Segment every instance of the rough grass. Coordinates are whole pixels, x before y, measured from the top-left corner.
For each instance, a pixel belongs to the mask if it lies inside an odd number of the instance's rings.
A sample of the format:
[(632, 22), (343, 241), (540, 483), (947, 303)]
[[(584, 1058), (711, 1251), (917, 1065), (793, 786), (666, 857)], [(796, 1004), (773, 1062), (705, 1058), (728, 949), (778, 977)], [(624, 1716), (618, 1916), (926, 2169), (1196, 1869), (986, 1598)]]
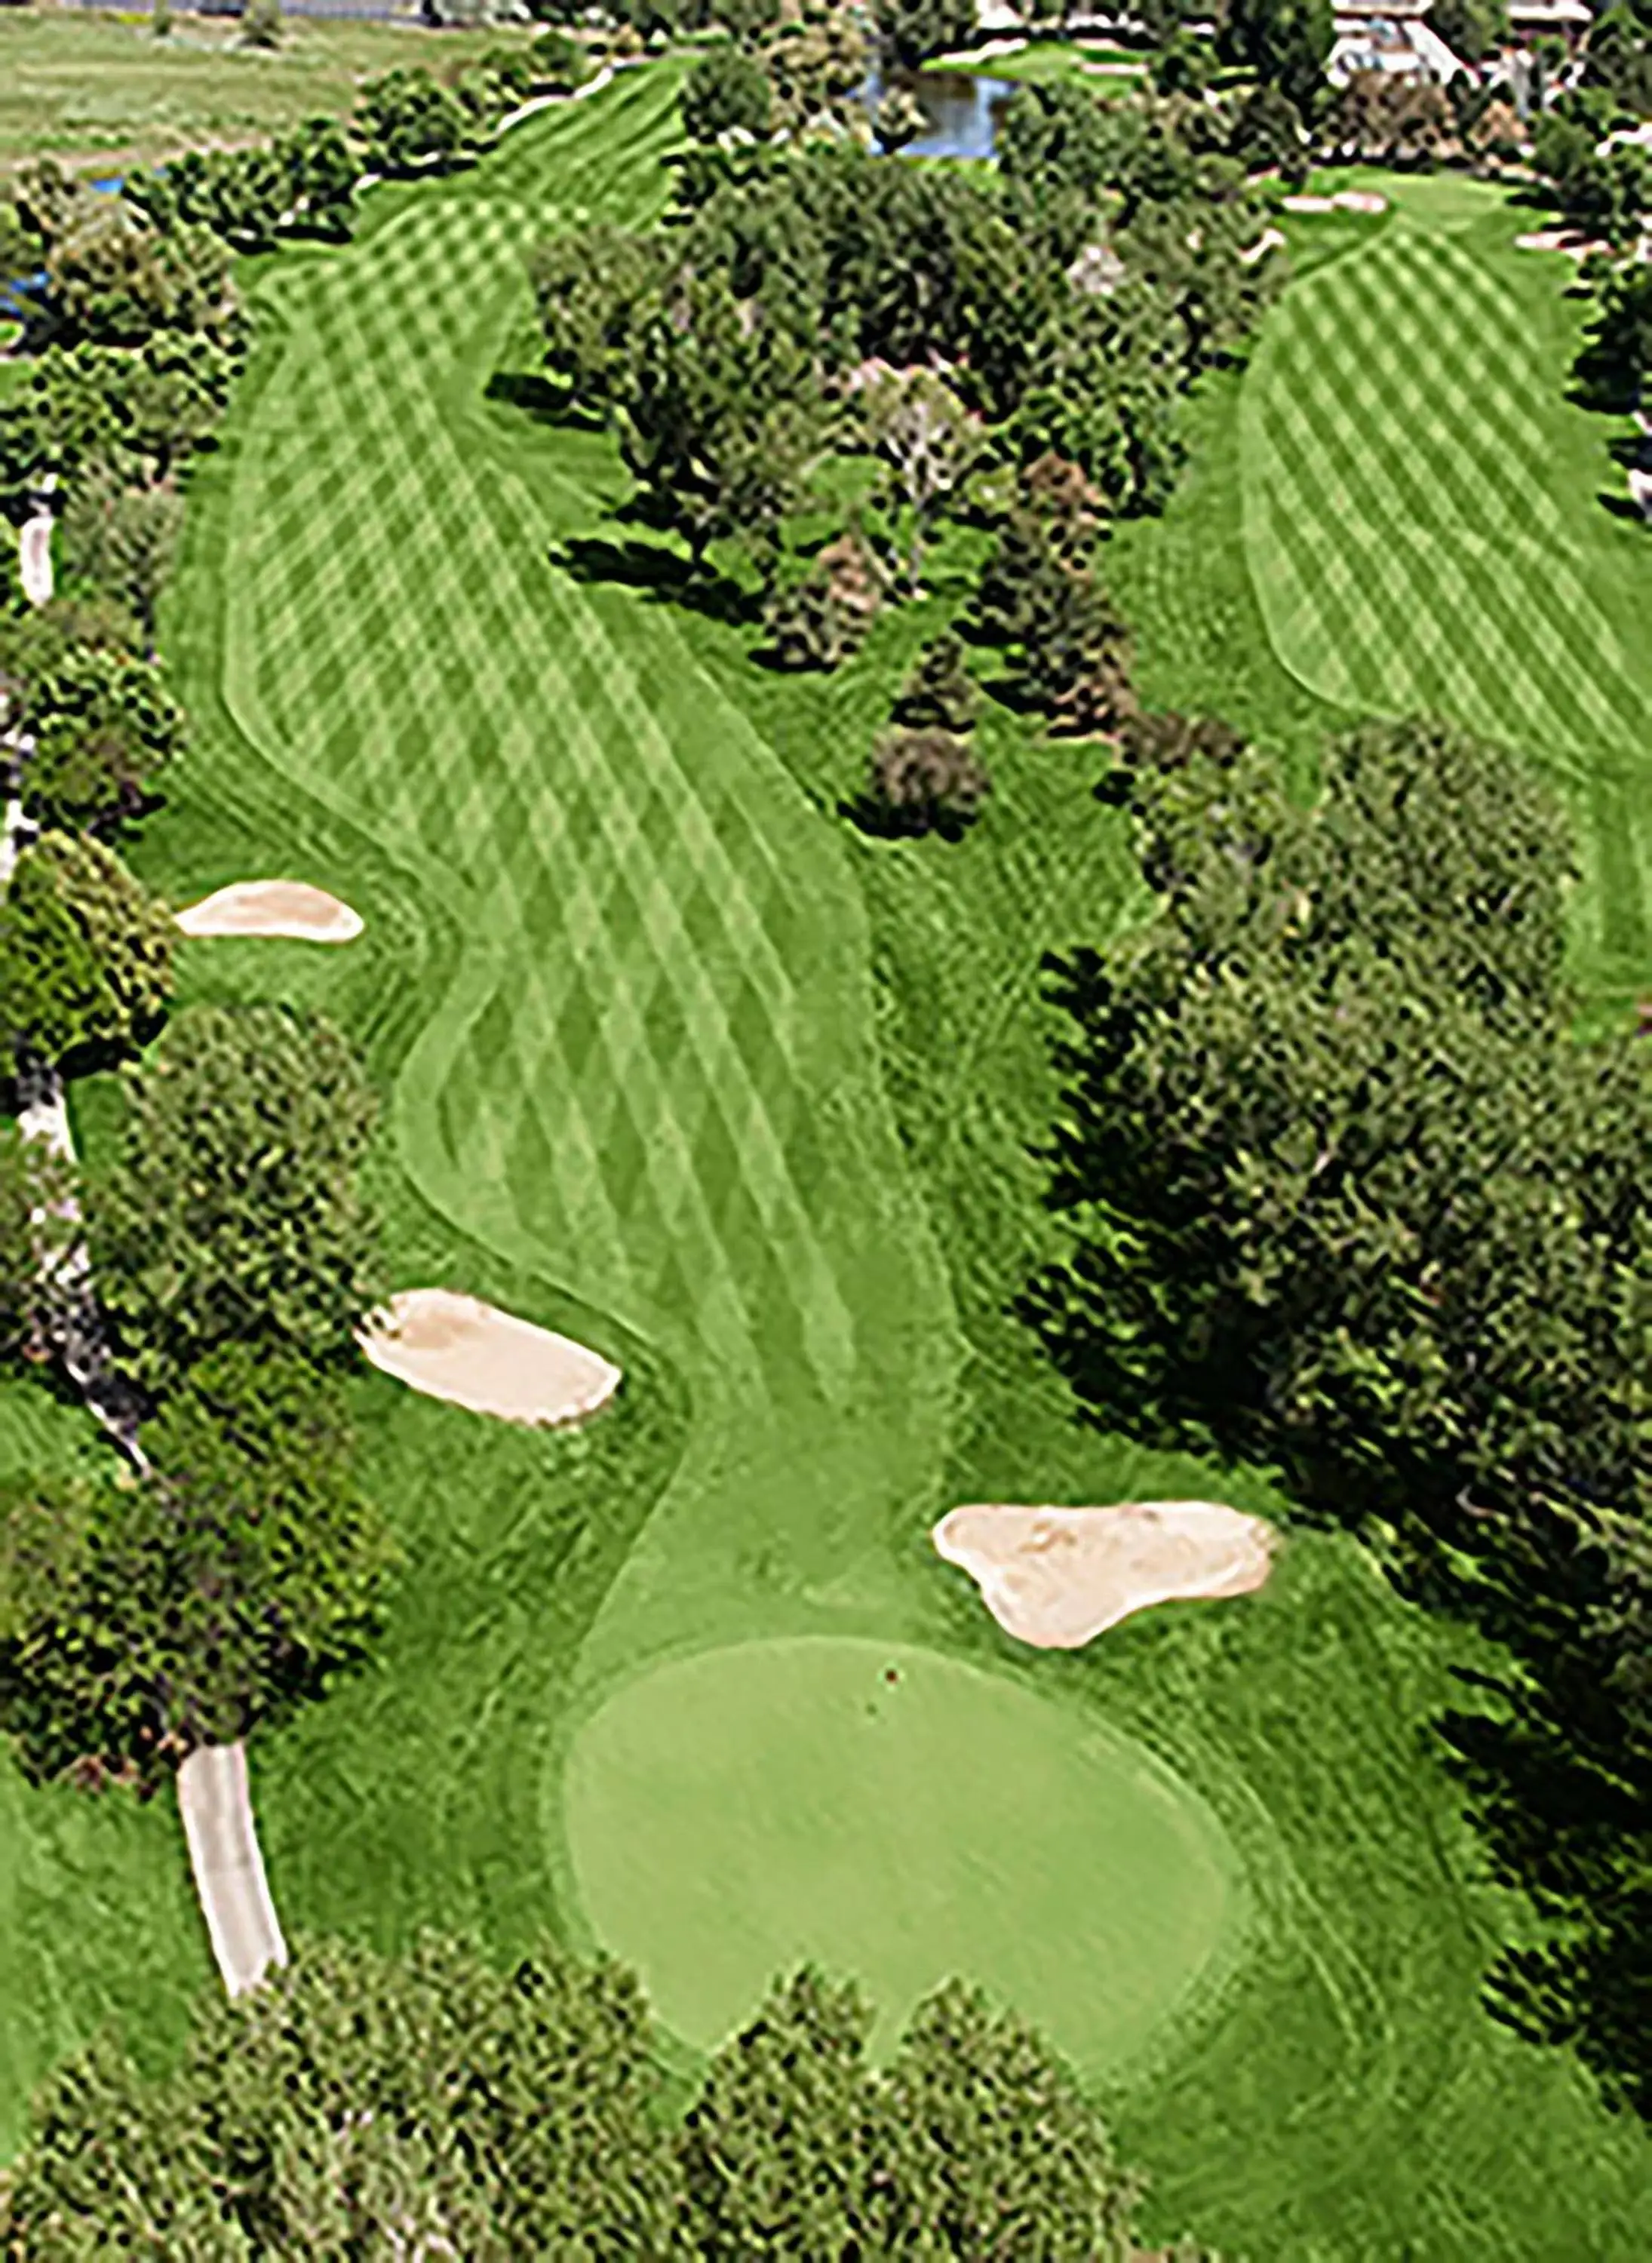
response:
[(149, 14), (53, 5), (0, 9), (0, 173), (41, 154), (116, 172), (135, 164), (158, 163), (187, 148), (257, 141), (313, 116), (348, 114), (359, 80), (415, 62), (446, 75), (491, 45), (519, 45), (525, 35), (508, 27), (436, 34), (412, 25), (361, 20), (286, 18), (279, 47), (264, 51), (242, 45), (236, 20), (178, 13), (167, 37), (156, 38)]
[[(641, 218), (663, 193), (654, 162), (671, 135), (670, 75), (641, 72), (574, 112), (533, 123), (473, 176), (376, 199), (357, 248), (279, 260), (269, 271), (253, 373), (197, 491), (165, 640), (184, 673), (198, 745), (141, 861), (179, 901), (232, 878), (285, 872), (334, 889), (365, 914), (366, 935), (337, 952), (259, 942), (195, 944), (183, 956), (189, 995), (285, 995), (327, 1007), (365, 1048), (387, 1110), (375, 1167), (398, 1282), (450, 1281), (590, 1340), (628, 1369), (620, 1407), (576, 1439), (512, 1432), (365, 1377), (357, 1393), (373, 1479), (392, 1508), (409, 1559), (381, 1667), (251, 1752), (269, 1868), (285, 1922), (402, 1943), (422, 1922), (465, 1927), (505, 1954), (545, 1926), (586, 1941), (557, 1789), (574, 1725), (648, 1667), (736, 1640), (822, 1634), (930, 1646), (1019, 1676), (1075, 1719), (1136, 1737), (1206, 1802), (1243, 1859), (1256, 1918), (1250, 1953), (1193, 2044), (1172, 2028), (1107, 2098), (1126, 2150), (1155, 2173), (1154, 2223), (1268, 2259), (1638, 2257), (1652, 2240), (1648, 2150), (1639, 2127), (1607, 2118), (1563, 2060), (1520, 2047), (1478, 2007), (1478, 1976), (1519, 1912), (1484, 1883), (1424, 1724), (1448, 1693), (1453, 1638), (1391, 1598), (1352, 1544), (1301, 1535), (1257, 1598), (1148, 1613), (1083, 1655), (1028, 1658), (927, 1546), (932, 1518), (955, 1500), (1214, 1497), (1278, 1515), (1268, 1483), (1081, 1431), (1006, 1306), (1040, 1233), (1035, 1141), (1053, 1103), (1037, 962), (1049, 943), (1103, 936), (1135, 908), (1126, 839), (1090, 794), (1093, 757), (1038, 746), (1002, 711), (982, 727), (997, 792), (964, 844), (863, 842), (834, 814), (912, 648), (960, 598), (971, 536), (939, 553), (927, 604), (887, 622), (840, 678), (786, 680), (752, 666), (749, 629), (666, 601), (667, 568), (606, 517), (625, 483), (599, 437), (539, 423), (489, 380), (526, 372), (521, 249), (561, 212)], [(38, 1896), (5, 1979), (0, 2028), (33, 2038), (9, 2068), (11, 2128), (23, 2080), (106, 2014), (163, 2039), (204, 1961), (170, 1822), (21, 1795), (11, 1858), (26, 1863), (72, 1818), (90, 1851)], [(1242, 643), (1259, 620), (1231, 513), (1235, 466), (1216, 416), (1190, 498), (1211, 508), (1210, 540), (1175, 517), (1118, 553), (1120, 585), (1163, 598), (1142, 640), (1156, 685), (1173, 685), (1184, 604), (1190, 667), (1220, 690), (1226, 637), (1199, 593), (1219, 596)], [(1264, 640), (1235, 691), (1304, 762), (1322, 707), (1269, 657)], [(119, 1101), (87, 1095), (82, 1129), (105, 1152)]]

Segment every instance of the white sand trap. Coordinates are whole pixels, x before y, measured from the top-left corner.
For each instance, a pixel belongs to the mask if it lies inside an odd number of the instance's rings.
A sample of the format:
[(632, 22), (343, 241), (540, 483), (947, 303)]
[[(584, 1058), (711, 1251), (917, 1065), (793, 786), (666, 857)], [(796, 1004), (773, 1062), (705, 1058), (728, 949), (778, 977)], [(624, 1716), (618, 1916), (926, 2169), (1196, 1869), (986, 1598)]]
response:
[(1379, 192), (1357, 190), (1344, 190), (1335, 192), (1330, 200), (1334, 208), (1364, 213), (1380, 213), (1388, 209), (1388, 199)]
[(1268, 1522), (1221, 1505), (1198, 1501), (1161, 1501), (1096, 1507), (973, 1504), (953, 1509), (934, 1528), (931, 1537), (938, 1555), (975, 1578), (988, 1609), (1002, 1629), (1018, 1639), (1041, 1648), (1077, 1648), (1137, 1611), (1168, 1601), (1225, 1598), (1253, 1591), (1267, 1579), (1279, 1535)]
[(540, 1426), (571, 1424), (593, 1414), (612, 1399), (623, 1377), (616, 1365), (576, 1342), (467, 1296), (439, 1287), (402, 1291), (373, 1318), (358, 1340), (373, 1365), (420, 1392), (499, 1419)]
[(1652, 523), (1652, 472), (1631, 468), (1627, 474), (1627, 483), (1631, 497), (1639, 506), (1644, 517)]
[(1275, 228), (1271, 227), (1265, 229), (1257, 242), (1243, 250), (1238, 256), (1241, 263), (1249, 265), (1258, 263), (1270, 250), (1286, 246), (1286, 239), (1283, 232)]
[(364, 921), (351, 907), (316, 887), (300, 882), (273, 880), (234, 883), (176, 914), (177, 926), (190, 937), (266, 936), (333, 944), (351, 941), (363, 931)]
[(1327, 213), (1336, 209), (1335, 201), (1331, 196), (1310, 193), (1286, 194), (1280, 200), (1281, 209), (1294, 213)]

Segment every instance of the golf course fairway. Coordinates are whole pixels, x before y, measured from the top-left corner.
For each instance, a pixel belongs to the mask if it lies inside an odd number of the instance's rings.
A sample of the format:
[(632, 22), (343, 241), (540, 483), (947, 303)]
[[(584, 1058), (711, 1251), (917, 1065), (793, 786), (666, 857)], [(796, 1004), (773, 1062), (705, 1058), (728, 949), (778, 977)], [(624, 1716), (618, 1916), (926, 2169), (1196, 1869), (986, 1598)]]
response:
[(859, 1976), (880, 2013), (873, 2049), (891, 2045), (918, 1999), (954, 1972), (981, 1981), (1044, 2029), (1083, 2068), (1098, 2072), (1131, 2061), (1238, 1934), (1243, 1896), (1236, 1860), (1214, 1814), (1139, 1744), (1101, 1730), (1011, 1681), (927, 1649), (822, 1636), (743, 1643), (673, 1661), (626, 1685), (585, 1724), (573, 1745), (562, 1783), (566, 1831), (585, 1917), (603, 1944), (638, 1969), (664, 2022), (691, 2044), (710, 2048), (747, 2018), (774, 1976), (808, 1959)]

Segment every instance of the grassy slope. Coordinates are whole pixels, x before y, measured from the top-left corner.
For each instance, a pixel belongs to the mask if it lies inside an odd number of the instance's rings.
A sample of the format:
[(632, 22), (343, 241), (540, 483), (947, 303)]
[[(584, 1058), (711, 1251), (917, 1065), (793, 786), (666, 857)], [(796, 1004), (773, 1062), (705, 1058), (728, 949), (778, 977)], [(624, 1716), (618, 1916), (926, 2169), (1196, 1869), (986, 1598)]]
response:
[(490, 45), (519, 43), (521, 35), (508, 29), (431, 34), (413, 25), (288, 18), (279, 49), (261, 52), (241, 44), (235, 21), (179, 14), (168, 38), (155, 39), (146, 13), (121, 14), (55, 6), (0, 9), (0, 172), (35, 155), (99, 163), (113, 173), (135, 163), (157, 162), (192, 147), (257, 140), (316, 114), (346, 115), (359, 79), (412, 62), (446, 71)]
[[(1156, 1613), (1082, 1658), (1015, 1656), (923, 1538), (934, 1511), (958, 1498), (1104, 1499), (1207, 1490), (1265, 1509), (1268, 1488), (1079, 1432), (1004, 1308), (1037, 1232), (1035, 1139), (1052, 1100), (1035, 987), (1047, 942), (1105, 932), (1129, 907), (1123, 841), (1089, 797), (1086, 758), (1030, 747), (1002, 717), (989, 727), (998, 791), (988, 821), (960, 849), (859, 842), (830, 816), (909, 647), (960, 593), (946, 559), (931, 609), (886, 624), (854, 667), (823, 684), (753, 670), (739, 630), (547, 564), (547, 540), (596, 528), (620, 486), (605, 443), (533, 425), (482, 393), (521, 334), (518, 249), (560, 210), (640, 216), (657, 191), (647, 161), (669, 134), (669, 83), (642, 74), (576, 112), (533, 127), (468, 180), (380, 200), (360, 247), (276, 267), (254, 377), (196, 502), (168, 640), (184, 666), (199, 746), (145, 861), (178, 897), (244, 872), (286, 869), (338, 887), (370, 921), (349, 952), (214, 944), (186, 954), (194, 994), (301, 994), (329, 1006), (364, 1045), (389, 1106), (380, 1170), (398, 1276), (473, 1286), (618, 1351), (633, 1376), (624, 1411), (579, 1441), (521, 1436), (364, 1381), (363, 1424), (410, 1560), (382, 1669), (253, 1750), (272, 1875), (287, 1920), (402, 1941), (421, 1920), (469, 1926), (508, 1950), (547, 1920), (578, 1936), (564, 1850), (540, 1826), (570, 1728), (641, 1664), (742, 1634), (829, 1631), (936, 1642), (1132, 1732), (1186, 1773), (1245, 1853), (1260, 1912), (1254, 1956), (1196, 2049), (1143, 2068), (1113, 2102), (1128, 2151), (1155, 2170), (1163, 2216), (1262, 2258), (1639, 2256), (1652, 2229), (1644, 2140), (1595, 2109), (1563, 2064), (1517, 2048), (1477, 2011), (1476, 1974), (1507, 1913), (1484, 1888), (1419, 1726), (1445, 1690), (1443, 1638), (1385, 1594), (1351, 1546), (1302, 1537), (1268, 1593), (1241, 1606)], [(101, 1846), (8, 1981), (8, 2012), (33, 2013), (59, 1969), (77, 1989), (57, 2043), (118, 1998), (87, 1939), (126, 1941), (139, 1863)], [(199, 1958), (186, 1914), (151, 1927), (127, 2004), (160, 2031)], [(1302, 744), (1314, 711), (1257, 669), (1251, 694)]]

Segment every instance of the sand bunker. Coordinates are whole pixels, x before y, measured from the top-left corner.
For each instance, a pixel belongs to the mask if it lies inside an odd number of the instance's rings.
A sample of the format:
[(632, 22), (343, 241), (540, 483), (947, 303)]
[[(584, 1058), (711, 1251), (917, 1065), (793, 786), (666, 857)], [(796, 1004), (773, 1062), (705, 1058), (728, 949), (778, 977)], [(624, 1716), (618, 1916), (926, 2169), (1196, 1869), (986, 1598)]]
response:
[(1631, 467), (1626, 475), (1631, 499), (1635, 502), (1648, 522), (1652, 522), (1652, 473)]
[(934, 1528), (931, 1536), (938, 1553), (974, 1577), (989, 1611), (1005, 1633), (1040, 1648), (1077, 1648), (1136, 1611), (1169, 1601), (1233, 1597), (1256, 1589), (1266, 1581), (1278, 1535), (1269, 1523), (1222, 1505), (1196, 1501), (1162, 1501), (1080, 1508), (1014, 1505), (971, 1505), (955, 1508)]
[(423, 1392), (496, 1418), (539, 1426), (563, 1425), (583, 1420), (608, 1404), (622, 1379), (620, 1369), (583, 1346), (470, 1297), (437, 1287), (402, 1292), (373, 1317), (358, 1340), (372, 1364)]
[(1388, 209), (1388, 199), (1376, 192), (1345, 190), (1330, 194), (1304, 193), (1286, 195), (1280, 199), (1281, 209), (1298, 214), (1325, 213), (1338, 210), (1376, 214)]
[(322, 891), (302, 882), (272, 880), (235, 883), (177, 913), (177, 926), (189, 937), (266, 936), (341, 944), (355, 938), (363, 931), (364, 922), (355, 910)]

